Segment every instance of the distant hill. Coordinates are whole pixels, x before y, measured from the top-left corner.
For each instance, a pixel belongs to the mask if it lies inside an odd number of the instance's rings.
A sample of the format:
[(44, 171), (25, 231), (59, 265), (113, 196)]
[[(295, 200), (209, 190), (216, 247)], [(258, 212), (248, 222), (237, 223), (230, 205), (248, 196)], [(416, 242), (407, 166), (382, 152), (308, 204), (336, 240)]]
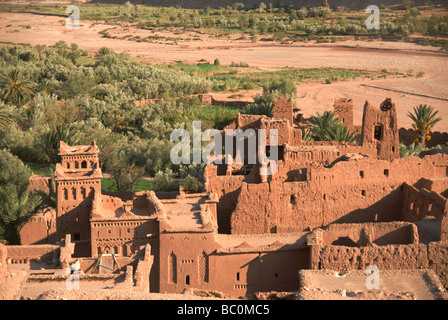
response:
[[(269, 3), (272, 3), (273, 7), (293, 5), (297, 9), (304, 7), (310, 8), (311, 7), (321, 6), (323, 2), (322, 0), (129, 0), (132, 4), (144, 4), (154, 6), (164, 6), (166, 7), (179, 5), (183, 8), (192, 8), (196, 9), (208, 7), (214, 8), (230, 6), (236, 2), (244, 3), (246, 9), (251, 9), (257, 7), (262, 2), (269, 6)], [(340, 6), (343, 6), (349, 9), (361, 10), (366, 8), (370, 5), (377, 5), (379, 8), (382, 3), (383, 5), (390, 6), (402, 7), (403, 0), (327, 0), (331, 8), (335, 9)], [(445, 0), (414, 0), (416, 6), (425, 5), (429, 3), (446, 6), (448, 2)], [(99, 3), (124, 3), (128, 0), (94, 0), (86, 2)]]

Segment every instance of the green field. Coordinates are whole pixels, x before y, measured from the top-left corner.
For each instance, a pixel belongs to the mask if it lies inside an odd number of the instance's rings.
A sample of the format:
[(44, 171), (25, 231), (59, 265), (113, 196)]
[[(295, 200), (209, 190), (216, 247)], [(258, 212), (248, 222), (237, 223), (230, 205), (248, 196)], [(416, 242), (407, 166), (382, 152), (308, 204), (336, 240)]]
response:
[[(274, 81), (278, 81), (288, 79), (297, 83), (304, 82), (318, 82), (322, 83), (329, 78), (332, 82), (350, 80), (360, 78), (369, 78), (373, 79), (384, 78), (390, 76), (404, 76), (400, 72), (381, 70), (374, 71), (355, 69), (333, 68), (329, 67), (323, 68), (301, 68), (287, 67), (279, 68), (274, 71), (264, 71), (257, 68), (249, 67), (237, 67), (230, 65), (216, 65), (209, 63), (203, 62), (196, 64), (179, 63), (166, 65), (158, 65), (158, 67), (178, 70), (183, 71), (193, 76), (200, 77), (204, 77), (215, 82), (214, 83), (213, 91), (235, 91), (256, 89), (264, 86)], [(239, 64), (244, 64), (244, 62), (235, 62), (234, 65)]]

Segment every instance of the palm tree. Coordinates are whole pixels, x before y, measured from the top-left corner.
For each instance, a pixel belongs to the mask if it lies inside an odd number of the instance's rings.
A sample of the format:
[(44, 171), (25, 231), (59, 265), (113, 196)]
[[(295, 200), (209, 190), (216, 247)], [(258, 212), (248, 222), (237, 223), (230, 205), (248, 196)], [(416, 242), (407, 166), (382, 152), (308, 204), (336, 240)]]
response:
[(243, 109), (242, 113), (256, 115), (265, 115), (272, 118), (273, 114), (274, 103), (273, 101), (270, 97), (266, 96), (261, 96), (257, 95), (259, 96), (254, 97), (254, 103), (249, 104)]
[(24, 76), (21, 70), (17, 68), (13, 68), (0, 75), (0, 88), (2, 96), (5, 102), (14, 104), (18, 107), (22, 107), (29, 102), (34, 93), (33, 89), (34, 85), (28, 78)]
[(60, 141), (63, 141), (69, 145), (77, 143), (74, 138), (76, 132), (68, 125), (63, 123), (59, 123), (55, 129), (51, 130), (43, 135), (41, 145), (42, 150), (46, 153), (50, 160), (50, 163), (55, 164), (59, 161), (58, 151), (59, 149)]
[(311, 134), (314, 139), (318, 141), (333, 141), (354, 143), (357, 139), (358, 136), (355, 131), (351, 131), (344, 125), (339, 121), (337, 116), (331, 111), (326, 111), (321, 115), (318, 111), (316, 116), (312, 116), (309, 120)]
[(4, 127), (12, 123), (11, 114), (5, 107), (0, 105), (0, 127)]
[(411, 125), (415, 131), (417, 136), (413, 142), (420, 143), (424, 149), (426, 146), (426, 141), (431, 139), (431, 131), (438, 122), (443, 119), (440, 117), (436, 117), (439, 111), (434, 111), (433, 107), (429, 106), (425, 104), (413, 108), (414, 113), (408, 112), (408, 116), (415, 122)]
[(331, 141), (346, 142), (353, 143), (357, 141), (358, 135), (355, 131), (351, 131), (345, 126), (342, 123), (338, 122), (333, 128), (329, 128), (329, 132), (328, 139), (326, 140)]
[(42, 199), (40, 195), (33, 191), (29, 191), (24, 187), (20, 188), (15, 185), (6, 185), (5, 187), (0, 189), (0, 228), (4, 230), (5, 234), (5, 239), (12, 245), (21, 245), (20, 231), (23, 226), (38, 209), (42, 203)]
[(329, 129), (335, 127), (338, 122), (337, 116), (331, 111), (325, 111), (322, 115), (317, 112), (316, 116), (312, 116), (309, 120), (310, 128), (312, 134), (316, 140), (321, 141), (328, 141), (329, 137)]

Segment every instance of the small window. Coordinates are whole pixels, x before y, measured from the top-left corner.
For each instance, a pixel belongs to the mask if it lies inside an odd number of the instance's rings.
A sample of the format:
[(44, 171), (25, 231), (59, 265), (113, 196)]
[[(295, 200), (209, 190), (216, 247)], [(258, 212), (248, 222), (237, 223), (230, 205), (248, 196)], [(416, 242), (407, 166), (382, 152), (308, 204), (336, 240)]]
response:
[(80, 234), (79, 233), (75, 233), (73, 238), (75, 242), (76, 241), (79, 241), (80, 239)]
[(366, 191), (364, 190), (362, 190), (361, 194), (363, 195), (361, 196), (366, 196)]
[(296, 201), (296, 196), (295, 195), (291, 195), (290, 198), (290, 202), (292, 205), (296, 205), (297, 204)]
[(376, 127), (375, 125), (374, 134), (374, 138), (377, 140), (381, 141), (382, 139), (382, 127), (381, 125), (377, 125)]
[(83, 169), (87, 168), (87, 161), (83, 160), (85, 161), (82, 161), (81, 166), (81, 168), (85, 168)]
[(186, 282), (185, 280), (186, 284), (186, 285), (190, 285), (190, 277), (188, 274), (186, 277)]
[(239, 281), (240, 279), (240, 274), (238, 271), (236, 274), (236, 280)]
[(275, 273), (275, 278), (278, 278), (278, 273)]
[(70, 164), (71, 163), (67, 162), (67, 169), (70, 169)]
[(64, 199), (67, 200), (68, 200), (68, 190), (66, 189), (64, 189)]
[(111, 234), (111, 230), (109, 228), (108, 230), (108, 234)]
[(266, 146), (266, 153), (265, 153), (267, 157), (270, 157), (270, 146)]
[(364, 178), (364, 171), (360, 171), (359, 174), (361, 178)]
[(387, 178), (389, 175), (389, 170), (388, 169), (384, 169), (384, 174)]
[(82, 199), (86, 199), (86, 189), (83, 187), (81, 187), (81, 193)]
[(323, 200), (326, 200), (326, 194), (323, 194)]

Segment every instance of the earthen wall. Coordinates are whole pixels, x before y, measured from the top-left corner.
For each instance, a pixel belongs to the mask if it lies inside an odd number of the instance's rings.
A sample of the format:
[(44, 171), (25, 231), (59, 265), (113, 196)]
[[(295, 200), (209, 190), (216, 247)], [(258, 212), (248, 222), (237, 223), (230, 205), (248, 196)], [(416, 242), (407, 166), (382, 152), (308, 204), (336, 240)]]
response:
[(311, 265), (322, 269), (339, 270), (343, 271), (350, 270), (365, 270), (368, 265), (376, 265), (380, 270), (387, 270), (430, 269), (434, 270), (439, 277), (444, 286), (448, 288), (448, 242), (444, 242), (433, 242), (428, 245), (424, 244), (392, 245), (360, 247), (334, 246), (331, 245), (320, 247), (313, 252)]
[(438, 154), (422, 158), (414, 157), (409, 157), (392, 161), (364, 160), (340, 161), (331, 168), (323, 168), (310, 169), (308, 181), (255, 184), (242, 183), (235, 209), (231, 215), (231, 232), (239, 234), (250, 233), (268, 233), (285, 226), (295, 226), (296, 228), (319, 227), (334, 223), (397, 221), (401, 220), (401, 210), (403, 193), (401, 186), (404, 181), (413, 186), (422, 177), (446, 177), (448, 162), (448, 154)]
[(20, 245), (6, 246), (7, 250), (7, 258), (11, 260), (11, 263), (27, 263), (33, 259), (41, 259), (51, 264), (56, 258), (56, 262), (59, 255), (59, 245), (52, 245), (46, 244), (44, 245)]

